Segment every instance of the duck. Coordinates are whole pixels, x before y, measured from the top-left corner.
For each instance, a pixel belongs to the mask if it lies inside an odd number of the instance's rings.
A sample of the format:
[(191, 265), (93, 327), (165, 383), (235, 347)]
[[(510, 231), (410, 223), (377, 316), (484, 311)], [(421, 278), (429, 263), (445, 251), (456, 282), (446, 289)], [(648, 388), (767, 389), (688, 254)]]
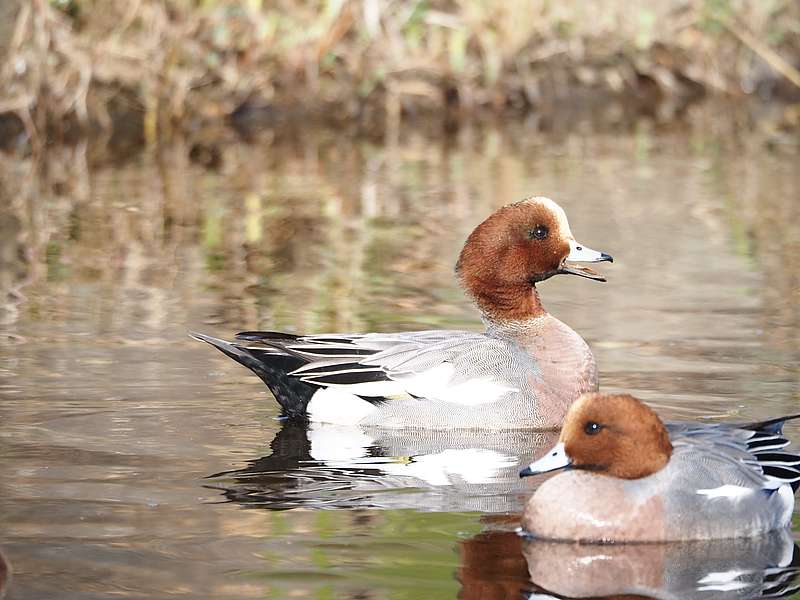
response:
[(569, 408), (558, 443), (542, 457), (520, 471), (520, 477), (561, 471), (541, 484), (527, 502), (523, 511), (521, 532), (534, 538), (580, 542), (659, 542), (724, 539), (756, 536), (789, 526), (793, 512), (795, 491), (800, 483), (800, 456), (783, 450), (790, 443), (782, 434), (783, 424), (799, 414), (746, 424), (687, 422), (664, 423), (652, 409), (631, 395), (593, 393), (585, 394)]
[(305, 335), (268, 331), (240, 331), (231, 342), (193, 331), (190, 336), (213, 346), (254, 373), (266, 384), (281, 407), (281, 417), (300, 421), (393, 428), (468, 429), (559, 429), (569, 406), (583, 393), (598, 389), (598, 377), (595, 359), (585, 340), (567, 325), (548, 313), (540, 301), (537, 285), (555, 275), (569, 274), (601, 282), (606, 278), (582, 263), (614, 262), (612, 256), (579, 243), (572, 234), (565, 212), (554, 200), (540, 196), (509, 204), (496, 210), (469, 234), (454, 269), (461, 285), (480, 312), (486, 331), (434, 330), (388, 333), (340, 333)]

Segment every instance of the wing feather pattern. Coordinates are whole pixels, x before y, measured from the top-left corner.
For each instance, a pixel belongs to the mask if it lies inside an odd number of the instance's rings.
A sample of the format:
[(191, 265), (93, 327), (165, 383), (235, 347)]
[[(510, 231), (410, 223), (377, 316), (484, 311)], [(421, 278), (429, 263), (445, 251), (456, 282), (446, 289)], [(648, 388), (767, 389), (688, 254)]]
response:
[(681, 452), (691, 453), (704, 472), (706, 467), (720, 475), (725, 474), (725, 481), (733, 481), (742, 486), (771, 492), (784, 484), (790, 484), (795, 491), (800, 483), (800, 455), (782, 450), (791, 443), (783, 436), (781, 428), (784, 420), (798, 418), (798, 414), (780, 419), (774, 419), (767, 422), (742, 425), (702, 425), (668, 424), (674, 448)]
[[(437, 330), (390, 334), (326, 334), (303, 336), (282, 333), (249, 331), (237, 334), (234, 345), (254, 353), (288, 355), (300, 362), (288, 375), (308, 384), (321, 387), (336, 386), (356, 394), (367, 393), (373, 396), (377, 391), (384, 396), (425, 397), (429, 399), (468, 404), (494, 401), (506, 394), (523, 389), (530, 384), (530, 378), (541, 376), (538, 366), (525, 352), (517, 351), (511, 342), (483, 333), (448, 330)], [(497, 381), (497, 373), (512, 374), (512, 380)]]

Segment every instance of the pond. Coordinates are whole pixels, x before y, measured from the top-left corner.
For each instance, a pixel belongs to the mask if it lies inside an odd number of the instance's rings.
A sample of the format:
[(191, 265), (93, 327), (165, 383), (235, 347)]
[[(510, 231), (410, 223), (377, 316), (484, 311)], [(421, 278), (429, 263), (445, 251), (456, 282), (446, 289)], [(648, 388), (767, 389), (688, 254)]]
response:
[[(698, 126), (573, 127), (550, 131), (529, 122), (462, 130), (456, 138), (409, 130), (378, 144), (324, 131), (285, 136), (263, 131), (243, 139), (230, 132), (200, 144), (173, 143), (116, 158), (90, 144), (51, 150), (44, 161), (0, 155), (0, 470), (0, 548), (14, 571), (6, 598), (504, 598), (520, 598), (526, 593), (574, 596), (631, 593), (655, 597), (666, 581), (683, 585), (678, 596), (729, 591), (743, 598), (792, 591), (792, 578), (777, 581), (768, 569), (793, 552), (792, 538), (635, 552), (526, 544), (514, 533), (522, 507), (537, 482), (515, 477), (520, 464), (553, 442), (554, 434), (508, 433), (447, 435), (282, 426), (275, 401), (257, 378), (216, 351), (187, 337), (190, 329), (224, 337), (240, 330), (264, 329), (302, 332), (482, 328), (477, 313), (456, 285), (452, 267), (467, 233), (497, 206), (533, 195), (548, 195), (564, 206), (577, 239), (616, 258), (600, 266), (608, 283), (558, 276), (539, 286), (545, 307), (582, 334), (596, 353), (603, 390), (632, 392), (670, 418), (745, 420), (797, 412), (800, 395), (800, 176), (795, 150), (767, 146), (733, 124)], [(631, 592), (624, 582), (639, 560), (652, 572), (652, 586)], [(738, 587), (709, 578), (735, 568), (756, 574)], [(601, 559), (616, 569), (580, 571)], [(800, 443), (800, 428), (791, 422), (786, 434)]]

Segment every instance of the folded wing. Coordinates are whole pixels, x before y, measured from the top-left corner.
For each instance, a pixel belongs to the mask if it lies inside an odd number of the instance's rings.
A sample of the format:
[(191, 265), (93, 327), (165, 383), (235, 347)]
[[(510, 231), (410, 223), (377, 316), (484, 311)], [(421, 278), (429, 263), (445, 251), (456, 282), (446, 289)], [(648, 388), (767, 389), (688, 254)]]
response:
[(267, 358), (271, 355), (292, 356), (300, 364), (287, 375), (311, 385), (325, 388), (336, 387), (355, 395), (375, 398), (414, 397), (471, 405), (493, 402), (505, 396), (530, 387), (532, 378), (540, 377), (538, 365), (511, 342), (482, 333), (439, 330), (389, 334), (328, 334), (301, 336), (269, 332), (244, 332), (237, 335), (234, 344), (249, 352)]
[(704, 490), (720, 490), (718, 494), (734, 493), (733, 487), (771, 492), (788, 483), (795, 492), (800, 484), (800, 455), (783, 450), (791, 443), (782, 434), (783, 419), (766, 422), (737, 426), (724, 425), (698, 425), (668, 424), (675, 452), (692, 454), (692, 462), (698, 466), (694, 473), (686, 473), (697, 480), (695, 487)]

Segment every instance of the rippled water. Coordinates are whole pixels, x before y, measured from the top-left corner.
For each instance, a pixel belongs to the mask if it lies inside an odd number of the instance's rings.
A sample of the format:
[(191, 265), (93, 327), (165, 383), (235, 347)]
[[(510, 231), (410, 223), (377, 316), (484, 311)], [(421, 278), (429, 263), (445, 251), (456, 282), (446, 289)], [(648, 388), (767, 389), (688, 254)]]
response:
[[(282, 426), (267, 389), (247, 371), (186, 335), (189, 328), (224, 335), (242, 329), (382, 331), (445, 327), (481, 328), (476, 313), (454, 283), (452, 267), (465, 235), (496, 206), (535, 194), (549, 195), (563, 204), (578, 240), (615, 255), (614, 265), (602, 265), (608, 284), (562, 276), (540, 286), (546, 307), (586, 337), (596, 354), (604, 390), (630, 390), (671, 418), (760, 418), (798, 410), (800, 388), (800, 183), (796, 153), (755, 142), (727, 127), (658, 131), (642, 126), (625, 131), (548, 134), (535, 129), (468, 131), (444, 143), (412, 132), (385, 145), (351, 142), (328, 133), (282, 141), (265, 135), (245, 142), (232, 138), (190, 148), (177, 143), (114, 161), (86, 146), (53, 151), (44, 166), (0, 155), (0, 470), (0, 546), (14, 572), (7, 598), (311, 597), (315, 598), (517, 598), (528, 592), (572, 596), (632, 593), (649, 596), (668, 583), (677, 596), (721, 594), (726, 587), (708, 575), (738, 569), (750, 572), (741, 598), (790, 589), (791, 577), (765, 570), (792, 552), (792, 539), (642, 552), (550, 546), (523, 542), (512, 530), (532, 483), (515, 477), (519, 464), (553, 441), (552, 434), (447, 435)], [(606, 575), (579, 566), (607, 563)], [(790, 424), (788, 436), (800, 441), (800, 429)]]

